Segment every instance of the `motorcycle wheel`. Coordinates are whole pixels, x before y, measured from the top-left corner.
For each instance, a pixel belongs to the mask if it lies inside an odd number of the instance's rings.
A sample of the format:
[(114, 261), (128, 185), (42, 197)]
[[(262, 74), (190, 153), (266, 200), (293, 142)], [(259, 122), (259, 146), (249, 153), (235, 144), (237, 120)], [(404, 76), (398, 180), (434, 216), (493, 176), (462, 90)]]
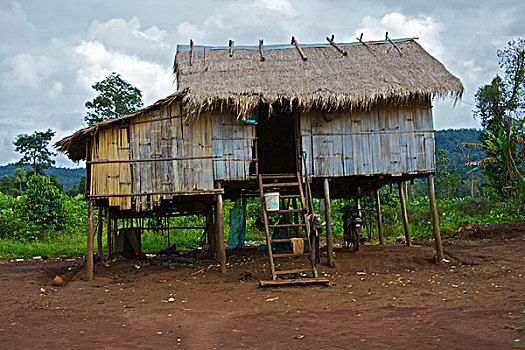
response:
[(352, 238), (353, 242), (352, 242), (354, 247), (354, 251), (359, 251), (359, 236), (356, 230), (354, 229), (352, 229)]

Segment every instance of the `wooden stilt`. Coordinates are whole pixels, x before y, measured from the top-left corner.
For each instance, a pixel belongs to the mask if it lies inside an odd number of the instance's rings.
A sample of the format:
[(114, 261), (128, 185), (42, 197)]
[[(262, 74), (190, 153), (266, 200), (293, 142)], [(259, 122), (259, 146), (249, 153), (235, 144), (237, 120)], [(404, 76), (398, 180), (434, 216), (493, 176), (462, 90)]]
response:
[(324, 189), (325, 211), (326, 232), (327, 246), (327, 260), (328, 266), (332, 267), (334, 266), (333, 247), (332, 227), (331, 222), (331, 207), (329, 189), (329, 182), (326, 177), (324, 180)]
[[(220, 265), (220, 270), (223, 275), (227, 272), (226, 267), (226, 257), (224, 243), (224, 238), (223, 215), (223, 199), (222, 194), (216, 194), (216, 209), (215, 232), (217, 259)], [(216, 182), (216, 188), (219, 189), (221, 188), (221, 182)]]
[(90, 282), (93, 278), (93, 259), (94, 237), (94, 205), (93, 200), (89, 200), (88, 207), (88, 223), (87, 242), (86, 265), (86, 279)]
[(115, 254), (116, 252), (117, 243), (118, 227), (118, 218), (114, 218), (113, 221), (112, 240), (112, 249), (113, 247), (112, 253)]
[(432, 175), (428, 175), (428, 181), (429, 199), (431, 212), (432, 216), (434, 236), (435, 240), (437, 260), (436, 262), (443, 267), (443, 252), (441, 239), (439, 225), (439, 219), (436, 202), (435, 194), (434, 179), (434, 175), (430, 174)]
[(381, 210), (380, 195), (380, 191), (378, 188), (376, 191), (376, 209), (378, 228), (379, 244), (382, 245), (384, 244), (383, 230), (383, 226)]
[(98, 207), (98, 211), (97, 236), (97, 256), (102, 257), (103, 255), (102, 235), (103, 233), (103, 207)]
[(112, 246), (111, 231), (112, 228), (111, 223), (111, 219), (109, 207), (107, 207), (106, 210), (106, 226), (107, 232), (106, 236), (107, 240), (107, 257), (110, 258), (112, 250)]
[(406, 206), (405, 193), (405, 187), (403, 183), (399, 181), (398, 185), (400, 200), (401, 204), (402, 216), (404, 228), (406, 243), (408, 246), (412, 246), (411, 238), (410, 236), (408, 218)]
[(206, 232), (209, 248), (208, 252), (208, 256), (211, 257), (215, 255), (216, 253), (216, 249), (214, 229), (213, 214), (213, 210), (208, 210), (206, 213)]

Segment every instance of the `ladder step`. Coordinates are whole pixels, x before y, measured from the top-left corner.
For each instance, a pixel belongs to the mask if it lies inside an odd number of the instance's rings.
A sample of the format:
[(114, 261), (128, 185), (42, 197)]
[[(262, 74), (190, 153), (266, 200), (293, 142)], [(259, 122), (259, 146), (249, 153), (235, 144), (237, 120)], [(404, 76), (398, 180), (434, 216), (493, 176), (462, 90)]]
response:
[(301, 197), (300, 194), (295, 194), (291, 195), (280, 195), (281, 200), (282, 199), (291, 198), (299, 198)]
[(278, 224), (274, 225), (268, 225), (269, 228), (277, 228), (294, 227), (304, 227), (307, 225), (303, 224)]
[(278, 213), (300, 213), (304, 211), (301, 209), (288, 209), (286, 210), (269, 211), (268, 212), (269, 214)]
[(299, 186), (299, 183), (297, 182), (285, 182), (281, 183), (271, 183), (263, 184), (262, 186), (266, 188), (267, 187), (286, 187)]
[[(291, 239), (289, 238), (284, 238), (282, 239), (273, 239), (271, 240), (272, 244), (275, 243), (285, 243), (290, 242)], [(306, 238), (302, 238), (303, 240), (307, 240)]]
[(302, 269), (284, 270), (276, 271), (276, 275), (294, 274), (298, 273), (311, 272), (312, 272), (312, 269), (310, 268), (306, 269)]
[(274, 252), (273, 257), (276, 258), (294, 257), (298, 257), (307, 256), (309, 255), (309, 253), (297, 254), (291, 253), (287, 253), (275, 254)]
[(296, 179), (297, 177), (297, 175), (295, 174), (291, 174), (284, 173), (280, 174), (261, 174), (261, 177), (264, 179), (271, 179), (276, 178), (274, 179), (281, 178), (292, 178)]

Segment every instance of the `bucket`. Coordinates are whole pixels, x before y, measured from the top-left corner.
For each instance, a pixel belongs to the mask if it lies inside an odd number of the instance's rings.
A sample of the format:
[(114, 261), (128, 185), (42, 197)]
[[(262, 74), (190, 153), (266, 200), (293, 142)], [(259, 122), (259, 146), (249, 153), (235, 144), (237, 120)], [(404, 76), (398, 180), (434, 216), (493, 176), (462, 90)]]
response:
[(280, 195), (279, 192), (270, 192), (264, 194), (265, 199), (266, 209), (268, 211), (278, 211), (279, 209), (279, 199)]

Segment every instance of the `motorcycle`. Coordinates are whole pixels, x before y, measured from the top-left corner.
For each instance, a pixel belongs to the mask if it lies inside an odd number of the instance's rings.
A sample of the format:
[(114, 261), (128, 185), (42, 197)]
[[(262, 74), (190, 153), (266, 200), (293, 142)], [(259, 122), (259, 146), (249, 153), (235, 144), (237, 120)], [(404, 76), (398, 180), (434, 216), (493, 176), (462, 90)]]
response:
[(358, 209), (354, 207), (346, 206), (339, 210), (339, 211), (343, 213), (342, 219), (343, 223), (344, 237), (344, 247), (349, 248), (351, 243), (353, 246), (355, 251), (359, 251), (360, 238), (362, 237), (363, 233), (363, 222), (362, 218), (358, 215)]

